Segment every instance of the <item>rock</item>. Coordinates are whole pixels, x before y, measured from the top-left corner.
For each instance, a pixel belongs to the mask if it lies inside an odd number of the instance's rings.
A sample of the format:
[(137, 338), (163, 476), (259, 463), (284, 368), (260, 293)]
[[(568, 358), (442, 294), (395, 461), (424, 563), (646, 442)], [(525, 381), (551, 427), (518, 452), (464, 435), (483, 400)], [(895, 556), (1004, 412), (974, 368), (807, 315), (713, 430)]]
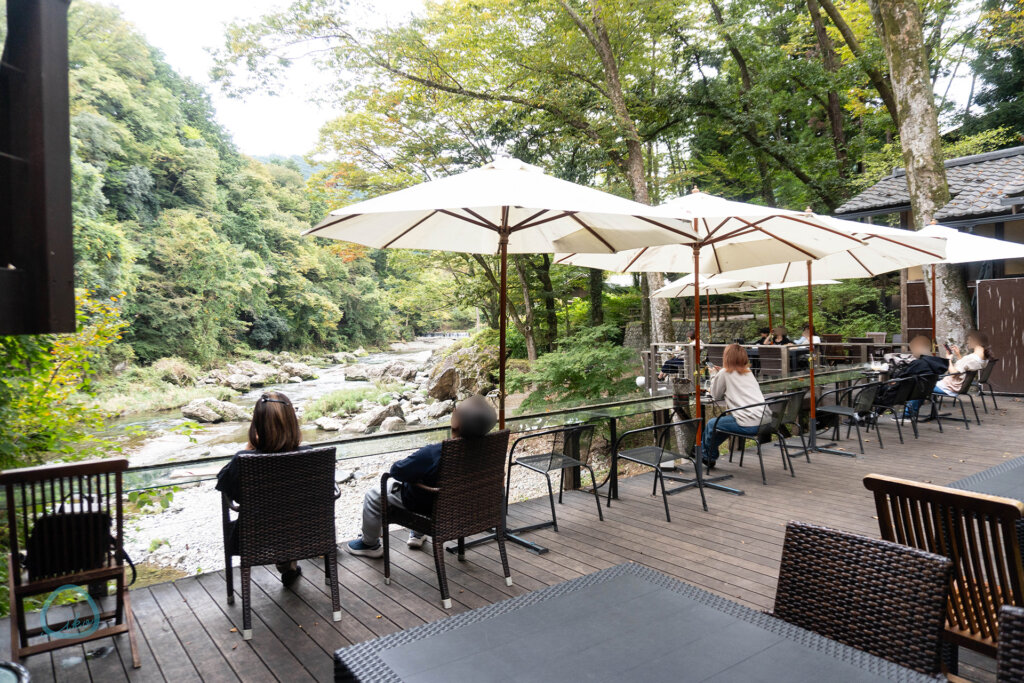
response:
[(385, 406), (381, 406), (360, 416), (359, 420), (365, 423), (369, 428), (380, 426), (386, 418), (393, 417), (403, 418), (403, 414), (400, 405), (396, 402), (392, 402)]
[(403, 381), (409, 381), (415, 378), (418, 369), (413, 365), (401, 362), (394, 362), (388, 369), (387, 374)]
[(338, 352), (328, 356), (333, 363), (343, 364), (355, 362), (357, 355), (351, 352)]
[(294, 376), (289, 377), (287, 381), (290, 383), (302, 383), (303, 381), (302, 377), (296, 375)]
[(289, 376), (298, 376), (304, 380), (314, 379), (317, 377), (313, 368), (303, 363), (288, 362), (281, 365), (281, 371), (285, 373)]
[(338, 431), (345, 427), (346, 425), (344, 421), (337, 418), (326, 416), (322, 416), (314, 421), (314, 424), (320, 429), (326, 431)]
[(414, 405), (422, 405), (426, 400), (424, 396), (419, 394), (414, 394), (409, 399), (410, 403)]
[(384, 419), (380, 426), (380, 431), (385, 432), (393, 432), (403, 430), (407, 422), (400, 417), (392, 416)]
[(339, 470), (336, 474), (336, 483), (346, 483), (355, 478), (355, 473), (351, 470)]
[(232, 403), (218, 400), (212, 397), (195, 399), (181, 409), (183, 417), (206, 423), (213, 423), (227, 421), (242, 421), (250, 419), (250, 413), (242, 407)]
[(345, 369), (345, 379), (348, 381), (368, 381), (370, 378), (368, 372), (370, 367), (360, 364), (350, 366)]
[(442, 401), (456, 398), (460, 384), (460, 378), (459, 371), (454, 367), (446, 367), (429, 380), (427, 386), (427, 395), (438, 400)]
[(358, 357), (362, 357), (370, 354), (361, 346), (351, 353)]
[(450, 400), (443, 400), (430, 405), (426, 408), (425, 415), (427, 419), (438, 419), (450, 413), (454, 408), (454, 401)]
[(194, 384), (196, 379), (196, 374), (194, 370), (188, 363), (181, 359), (172, 357), (168, 357), (159, 359), (151, 365), (152, 370), (158, 373), (161, 380), (177, 386), (190, 386)]
[(347, 433), (366, 433), (370, 429), (363, 421), (356, 420), (346, 423), (342, 430)]
[(251, 381), (249, 377), (245, 375), (236, 373), (227, 376), (224, 381), (225, 384), (233, 389), (240, 391), (245, 391), (251, 388)]
[[(458, 381), (455, 391), (456, 396), (446, 396), (444, 400), (448, 398), (462, 399), (475, 394), (486, 394), (494, 388), (495, 384), (492, 374), (497, 368), (497, 349), (489, 346), (482, 347), (472, 346), (459, 349), (444, 357), (432, 370), (428, 390), (432, 383), (437, 383), (446, 373), (450, 374), (451, 369), (457, 371)], [(444, 380), (445, 383), (453, 382), (455, 378), (449, 377)], [(443, 384), (436, 392), (441, 393), (446, 388)]]
[(267, 371), (262, 371), (250, 376), (250, 384), (254, 387), (259, 387), (283, 382), (288, 376), (274, 368), (271, 368)]

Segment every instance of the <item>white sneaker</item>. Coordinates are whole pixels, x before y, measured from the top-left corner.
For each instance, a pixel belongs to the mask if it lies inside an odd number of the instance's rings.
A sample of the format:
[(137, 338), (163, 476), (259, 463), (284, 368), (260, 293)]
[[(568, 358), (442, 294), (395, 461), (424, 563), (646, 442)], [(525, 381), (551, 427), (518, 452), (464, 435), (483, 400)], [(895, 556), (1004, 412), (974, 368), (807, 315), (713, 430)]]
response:
[(420, 549), (424, 544), (425, 540), (425, 536), (415, 534), (415, 532), (411, 532), (407, 541), (407, 546), (411, 549)]

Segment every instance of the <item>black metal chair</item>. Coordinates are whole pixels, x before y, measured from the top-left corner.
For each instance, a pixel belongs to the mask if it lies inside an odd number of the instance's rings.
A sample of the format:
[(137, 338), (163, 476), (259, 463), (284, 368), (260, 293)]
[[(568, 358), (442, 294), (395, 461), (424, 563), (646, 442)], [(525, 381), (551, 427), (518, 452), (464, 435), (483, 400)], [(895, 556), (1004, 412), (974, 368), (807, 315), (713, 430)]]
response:
[(765, 402), (724, 411), (721, 416), (727, 415), (742, 410), (760, 407), (764, 407), (760, 426), (755, 434), (748, 434), (719, 427), (716, 421), (714, 428), (716, 432), (728, 435), (730, 439), (730, 448), (729, 461), (732, 462), (735, 443), (737, 438), (741, 444), (739, 466), (743, 465), (746, 441), (751, 439), (755, 444), (762, 476), (763, 484), (767, 484), (766, 476), (763, 462), (762, 443), (770, 443), (772, 436), (777, 436), (784, 469), (789, 471), (792, 476), (796, 477), (781, 428), (783, 418), (789, 401), (788, 397), (779, 397)]
[[(880, 390), (873, 408), (879, 419), (887, 413), (892, 415), (897, 428), (900, 444), (905, 443), (902, 434), (902, 423), (905, 419), (906, 409), (906, 404), (914, 392), (917, 385), (918, 378), (914, 376), (907, 376), (885, 382)], [(883, 391), (888, 394), (885, 398), (885, 403), (879, 403)], [(891, 392), (885, 391), (889, 386), (893, 387)]]
[[(507, 509), (510, 493), (512, 467), (517, 465), (542, 475), (546, 478), (552, 515), (552, 527), (557, 533), (558, 527), (550, 472), (560, 471), (558, 503), (562, 504), (565, 470), (582, 467), (590, 473), (594, 496), (600, 520), (604, 521), (594, 471), (588, 463), (594, 428), (593, 424), (580, 424), (529, 434), (516, 439), (510, 451), (508, 469), (509, 475), (506, 480), (505, 504)], [(541, 453), (529, 453), (528, 449), (540, 439), (551, 439), (550, 446), (544, 446)]]
[[(630, 430), (619, 436), (613, 446), (611, 468), (617, 468), (619, 459), (652, 468), (654, 473), (654, 489), (651, 495), (656, 495), (660, 483), (667, 522), (671, 522), (667, 496), (696, 487), (700, 494), (703, 510), (708, 511), (704, 488), (711, 487), (732, 492), (738, 491), (716, 484), (732, 475), (704, 478), (697, 454), (697, 427), (701, 421), (697, 418)], [(662, 466), (680, 459), (688, 460), (694, 465), (695, 475), (692, 479), (666, 474)], [(668, 441), (671, 436), (676, 436), (681, 453), (668, 449)], [(665, 479), (681, 482), (682, 486), (666, 491)], [(633, 441), (646, 441), (646, 444), (622, 450), (621, 445)], [(609, 488), (606, 505), (610, 507), (612, 490)]]
[(806, 393), (805, 391), (801, 390), (782, 395), (777, 398), (784, 398), (787, 402), (780, 424), (780, 434), (785, 437), (785, 428), (789, 426), (795, 427), (796, 434), (800, 439), (807, 463), (810, 463), (809, 451), (804, 433), (804, 428), (801, 422), (803, 411), (803, 403)]
[[(876, 428), (878, 415), (874, 410), (875, 400), (882, 383), (875, 382), (841, 389), (824, 392), (818, 400), (817, 414), (822, 415), (831, 415), (835, 417), (835, 423), (833, 429), (833, 439), (838, 440), (841, 423), (844, 417), (847, 421), (847, 439), (855, 427), (861, 454), (865, 451), (860, 428), (860, 424), (863, 420), (868, 430), (874, 425), (880, 448), (884, 448), (880, 431)], [(821, 400), (832, 394), (836, 394), (836, 405), (820, 405)], [(849, 401), (849, 405), (843, 405), (844, 399)]]
[[(915, 439), (919, 437), (920, 408), (926, 402), (930, 404), (932, 413), (938, 425), (940, 433), (942, 430), (941, 418), (936, 408), (934, 389), (939, 377), (935, 374), (915, 375), (916, 382), (904, 405), (912, 400), (920, 403), (918, 409), (909, 413)], [(900, 418), (901, 423), (905, 423), (908, 411), (904, 410), (904, 416)]]
[[(954, 421), (962, 421), (965, 425), (966, 430), (970, 430), (970, 420), (967, 415), (964, 403), (965, 398), (970, 401), (977, 425), (981, 425), (980, 418), (973, 397), (969, 392), (973, 386), (978, 372), (974, 370), (969, 370), (962, 373), (963, 379), (959, 392), (955, 395), (939, 394), (934, 394), (938, 400), (937, 411), (941, 411), (944, 403), (947, 400), (951, 401), (953, 406), (960, 405), (962, 416), (961, 420), (957, 420), (952, 416), (947, 416)], [(958, 373), (951, 373), (946, 377)]]
[(985, 397), (986, 387), (993, 404), (994, 410), (998, 409), (993, 389), (990, 378), (994, 369), (999, 360), (997, 359), (990, 359), (985, 366), (980, 372), (975, 382), (975, 386), (978, 388), (978, 392), (982, 399), (984, 411), (988, 413), (987, 405)]

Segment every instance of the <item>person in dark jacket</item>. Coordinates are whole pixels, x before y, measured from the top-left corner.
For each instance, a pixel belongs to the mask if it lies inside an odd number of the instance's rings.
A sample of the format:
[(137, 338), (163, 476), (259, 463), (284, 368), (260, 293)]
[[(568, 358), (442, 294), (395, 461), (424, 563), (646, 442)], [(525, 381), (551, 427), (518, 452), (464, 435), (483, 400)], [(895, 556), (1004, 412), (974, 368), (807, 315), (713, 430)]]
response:
[[(437, 443), (420, 448), (411, 455), (394, 463), (390, 469), (391, 479), (388, 483), (388, 505), (398, 506), (414, 512), (429, 514), (433, 502), (431, 493), (415, 486), (419, 483), (436, 488), (438, 471), (441, 459), (442, 443)], [(382, 530), (382, 510), (381, 491), (379, 486), (373, 486), (366, 493), (364, 497), (361, 537), (347, 543), (345, 547), (350, 554), (375, 558), (383, 557), (383, 547), (380, 537)], [(497, 421), (494, 409), (482, 396), (476, 395), (464, 400), (457, 405), (451, 419), (451, 438), (484, 436), (493, 428)], [(423, 546), (423, 537), (411, 531), (408, 544), (412, 549)]]
[[(899, 363), (895, 357), (889, 364), (895, 368), (891, 374), (893, 380), (909, 377), (918, 377), (931, 374), (940, 375), (946, 372), (948, 362), (944, 359), (931, 355), (932, 344), (930, 339), (923, 335), (918, 335), (912, 339), (909, 345), (909, 349), (913, 359), (908, 362)], [(897, 382), (890, 382), (883, 386), (876, 399), (877, 405), (891, 405), (897, 391)]]
[[(287, 396), (279, 392), (267, 392), (257, 400), (250, 425), (246, 449), (238, 452), (218, 473), (216, 489), (224, 493), (234, 502), (239, 502), (241, 495), (239, 464), (239, 455), (256, 452), (276, 453), (300, 450), (301, 433), (294, 408)], [(292, 584), (301, 574), (301, 569), (295, 561), (277, 563), (277, 568), (281, 573), (281, 580), (286, 586)], [(232, 554), (238, 553), (237, 522), (231, 521), (226, 542)]]

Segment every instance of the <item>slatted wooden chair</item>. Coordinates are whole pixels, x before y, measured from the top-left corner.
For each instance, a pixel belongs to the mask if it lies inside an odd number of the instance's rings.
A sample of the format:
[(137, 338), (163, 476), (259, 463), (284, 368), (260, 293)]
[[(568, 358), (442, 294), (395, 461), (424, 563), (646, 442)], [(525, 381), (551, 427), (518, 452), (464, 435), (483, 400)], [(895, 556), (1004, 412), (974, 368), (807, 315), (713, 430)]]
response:
[[(120, 634), (128, 634), (134, 668), (141, 666), (125, 572), (123, 545), (122, 475), (129, 465), (124, 457), (70, 464), (54, 465), (7, 470), (0, 473), (0, 482), (5, 488), (10, 554), (8, 558), (11, 642), (11, 657), (15, 662), (25, 657)], [(68, 619), (49, 620), (47, 611), (54, 598), (73, 592), (81, 596), (86, 607), (78, 610), (70, 628)], [(38, 619), (39, 626), (29, 627), (25, 607), (25, 598), (49, 594)], [(116, 583), (113, 609), (104, 610), (93, 600), (106, 595), (110, 580)], [(48, 634), (49, 640), (29, 645), (28, 639)]]
[(434, 495), (433, 508), (429, 514), (422, 514), (388, 504), (387, 491), (389, 472), (381, 476), (381, 488), (385, 583), (390, 585), (390, 553), (389, 524), (398, 524), (411, 530), (430, 536), (443, 607), (448, 610), (452, 606), (445, 570), (444, 543), (453, 540), (458, 541), (458, 560), (465, 560), (465, 537), (494, 529), (506, 583), (511, 587), (512, 581), (505, 548), (504, 507), (504, 493), (505, 459), (508, 448), (509, 430), (502, 430), (482, 437), (449, 439), (443, 442), (436, 488), (417, 484)]
[(787, 525), (773, 614), (785, 621), (923, 673), (932, 674), (939, 672), (944, 612), (952, 564), (947, 557), (887, 542), (803, 523), (791, 522)]
[[(963, 646), (991, 657), (996, 657), (999, 634), (999, 610), (1004, 605), (1024, 606), (1024, 570), (1019, 529), (1024, 513), (1024, 502), (880, 475), (871, 474), (864, 478), (865, 487), (873, 491), (882, 539), (944, 555), (953, 561), (953, 573), (946, 613), (946, 639), (952, 646)], [(955, 672), (955, 647), (952, 650), (951, 667)]]
[(1000, 635), (997, 659), (997, 683), (1019, 683), (1024, 680), (1024, 608), (1005, 605), (1000, 609)]
[(836, 334), (820, 334), (821, 344), (820, 349), (815, 348), (823, 364), (832, 365), (849, 363), (850, 361), (845, 347), (842, 343), (842, 335)]

